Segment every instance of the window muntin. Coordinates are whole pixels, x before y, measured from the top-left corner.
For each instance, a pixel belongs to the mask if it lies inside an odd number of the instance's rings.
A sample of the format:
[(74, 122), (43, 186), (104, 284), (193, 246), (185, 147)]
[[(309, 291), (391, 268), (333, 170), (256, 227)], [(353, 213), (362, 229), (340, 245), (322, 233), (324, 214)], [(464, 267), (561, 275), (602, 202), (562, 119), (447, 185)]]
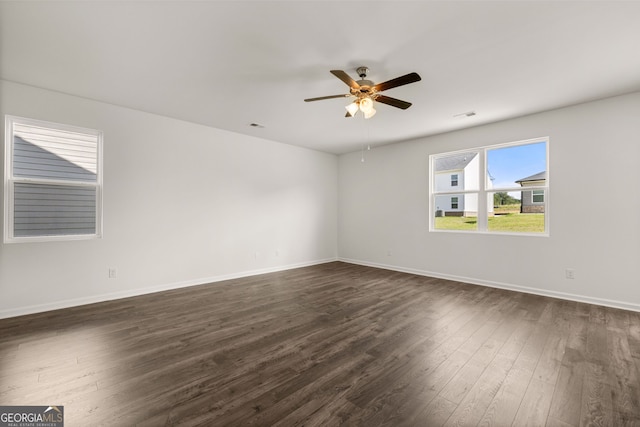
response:
[[(473, 151), (449, 152), (430, 156), (430, 231), (441, 230), (455, 231), (474, 230), (484, 232), (548, 235), (548, 137), (483, 147)], [(459, 167), (458, 173), (460, 185), (455, 188), (443, 184), (440, 176), (448, 167)], [(460, 197), (458, 212), (446, 212), (449, 207), (441, 201), (452, 197)], [(459, 215), (463, 217), (456, 220), (446, 217)], [(472, 223), (477, 223), (477, 227), (468, 227)], [(456, 163), (463, 159), (464, 163)]]
[(451, 209), (458, 209), (458, 197), (451, 197)]
[(451, 187), (458, 186), (458, 174), (452, 174), (451, 177)]
[(5, 210), (4, 242), (63, 240), (94, 238), (101, 236), (101, 193), (102, 174), (101, 167), (102, 135), (100, 131), (11, 116), (6, 116), (5, 123)]

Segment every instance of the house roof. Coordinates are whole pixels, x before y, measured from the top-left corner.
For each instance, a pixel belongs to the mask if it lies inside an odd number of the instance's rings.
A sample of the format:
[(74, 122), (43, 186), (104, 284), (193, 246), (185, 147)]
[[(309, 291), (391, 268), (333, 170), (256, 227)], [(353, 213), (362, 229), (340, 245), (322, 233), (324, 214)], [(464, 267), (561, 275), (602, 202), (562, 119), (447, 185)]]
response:
[(476, 157), (477, 153), (475, 152), (468, 152), (455, 155), (437, 158), (435, 164), (435, 168), (436, 172), (451, 170), (456, 170), (463, 169)]
[(546, 175), (546, 171), (543, 171), (536, 174), (523, 178), (514, 182), (519, 183), (534, 181), (546, 180), (547, 176)]

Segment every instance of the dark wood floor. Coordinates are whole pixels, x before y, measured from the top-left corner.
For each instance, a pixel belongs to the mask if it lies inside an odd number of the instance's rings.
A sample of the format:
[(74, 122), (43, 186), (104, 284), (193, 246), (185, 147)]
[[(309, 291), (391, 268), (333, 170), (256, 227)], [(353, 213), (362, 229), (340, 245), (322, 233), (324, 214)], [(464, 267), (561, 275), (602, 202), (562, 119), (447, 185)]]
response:
[(64, 405), (66, 426), (271, 425), (437, 426), (442, 425), (525, 426), (640, 426), (640, 313), (614, 309), (340, 263), (322, 265), (0, 321), (0, 405)]

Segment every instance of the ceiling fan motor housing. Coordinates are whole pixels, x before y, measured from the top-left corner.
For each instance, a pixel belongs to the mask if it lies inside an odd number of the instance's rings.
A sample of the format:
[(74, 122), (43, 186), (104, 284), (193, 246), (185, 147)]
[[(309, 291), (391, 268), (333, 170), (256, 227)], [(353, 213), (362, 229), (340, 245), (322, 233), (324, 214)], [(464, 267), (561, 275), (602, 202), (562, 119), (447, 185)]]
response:
[(363, 80), (359, 80), (356, 82), (360, 87), (357, 89), (352, 89), (351, 92), (355, 95), (359, 94), (357, 93), (364, 94), (370, 94), (373, 92), (372, 87), (374, 86), (374, 82), (367, 80), (361, 79)]

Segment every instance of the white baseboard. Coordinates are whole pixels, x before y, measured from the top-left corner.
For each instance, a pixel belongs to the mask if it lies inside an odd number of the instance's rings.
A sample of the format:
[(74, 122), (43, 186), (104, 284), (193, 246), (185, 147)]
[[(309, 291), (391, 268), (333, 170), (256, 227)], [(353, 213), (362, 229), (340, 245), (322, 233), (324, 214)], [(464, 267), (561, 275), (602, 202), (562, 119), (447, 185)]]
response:
[(580, 295), (553, 291), (516, 285), (512, 284), (483, 280), (428, 271), (391, 265), (381, 264), (358, 260), (338, 257), (338, 261), (354, 264), (395, 271), (430, 277), (438, 278), (471, 284), (532, 294), (585, 303), (633, 311), (640, 312), (640, 304), (629, 303), (621, 301), (598, 298)]
[(71, 299), (49, 303), (4, 310), (0, 310), (0, 319), (8, 318), (90, 304), (120, 299), (176, 289), (241, 278), (321, 264), (337, 261), (423, 276), (439, 278), (459, 282), (508, 290), (609, 307), (640, 312), (640, 305), (621, 301), (597, 298), (581, 295), (559, 292), (504, 283), (477, 279), (422, 270), (345, 258), (330, 258), (321, 260), (267, 268), (197, 279), (111, 293), (102, 294), (89, 297)]
[(321, 264), (337, 261), (337, 258), (326, 259), (287, 265), (247, 271), (185, 281), (181, 282), (162, 284), (155, 286), (103, 294), (87, 297), (70, 299), (43, 304), (34, 305), (4, 310), (0, 310), (0, 319), (15, 317), (90, 304), (120, 299), (176, 289), (207, 284), (212, 283), (264, 274)]

